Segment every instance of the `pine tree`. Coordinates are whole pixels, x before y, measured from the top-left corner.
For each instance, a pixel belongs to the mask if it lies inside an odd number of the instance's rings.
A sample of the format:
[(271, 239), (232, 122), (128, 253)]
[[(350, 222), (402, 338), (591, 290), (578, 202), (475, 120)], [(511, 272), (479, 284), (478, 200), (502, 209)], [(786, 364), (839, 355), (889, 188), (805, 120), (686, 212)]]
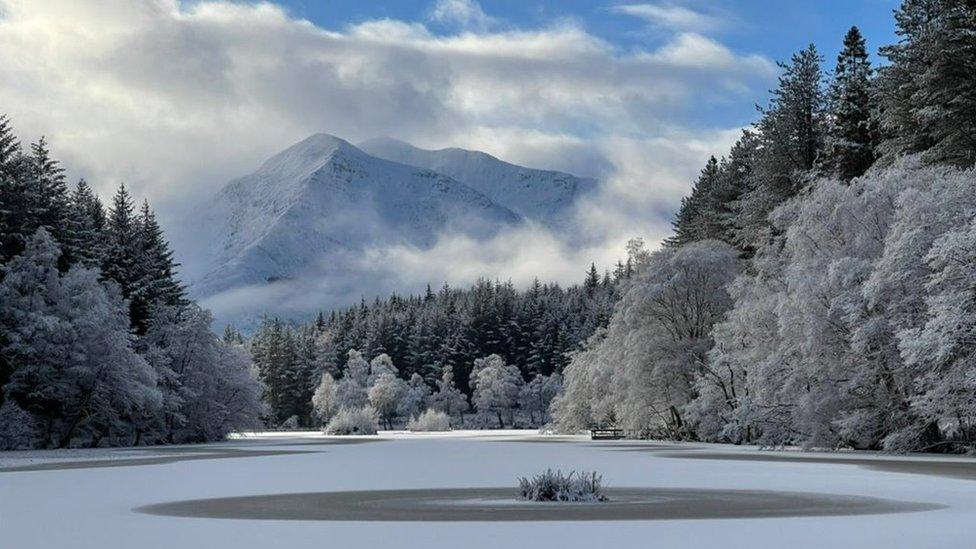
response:
[(863, 36), (856, 26), (850, 29), (844, 39), (843, 48), (838, 57), (830, 92), (831, 119), (829, 125), (824, 165), (827, 170), (843, 180), (848, 181), (863, 174), (874, 162), (877, 137), (874, 114), (875, 110), (872, 93), (872, 70)]
[[(44, 138), (32, 144), (30, 154), (25, 155), (21, 152), (19, 143), (13, 135), (8, 120), (4, 116), (0, 120), (0, 261), (6, 261), (23, 251), (26, 241), (41, 227), (45, 227), (50, 235), (63, 245), (66, 241), (70, 224), (68, 192), (64, 182), (63, 170), (57, 162), (51, 158)], [(62, 253), (58, 266), (64, 271), (72, 263), (68, 253)]]
[[(64, 171), (58, 162), (51, 157), (46, 140), (42, 137), (38, 142), (31, 144), (30, 163), (30, 177), (32, 189), (31, 195), (33, 202), (30, 214), (36, 228), (45, 227), (51, 235), (62, 245), (70, 240), (69, 231), (71, 227), (70, 206), (70, 198), (64, 176)], [(58, 264), (63, 272), (76, 259), (70, 256), (70, 250), (65, 249)]]
[(145, 304), (138, 293), (141, 281), (139, 227), (133, 202), (124, 184), (121, 184), (113, 199), (106, 224), (105, 239), (105, 251), (102, 267), (102, 274), (105, 279), (112, 280), (118, 284), (122, 292), (123, 297), (130, 301), (130, 317), (133, 327), (144, 327), (146, 322)]
[(760, 141), (757, 135), (749, 130), (744, 130), (742, 135), (731, 149), (728, 157), (721, 160), (718, 181), (712, 193), (714, 213), (717, 217), (717, 232), (713, 237), (739, 248), (745, 256), (751, 255), (752, 249), (748, 244), (744, 244), (737, 238), (742, 226), (738, 215), (741, 202), (746, 195), (754, 182), (753, 173)]
[(594, 263), (592, 263), (584, 281), (584, 288), (588, 295), (592, 296), (599, 286), (600, 284), (600, 276)]
[(739, 229), (736, 236), (739, 246), (745, 249), (760, 245), (772, 237), (772, 228), (767, 216), (775, 207), (799, 193), (808, 181), (823, 149), (826, 131), (826, 97), (821, 69), (821, 58), (813, 44), (794, 55), (790, 63), (780, 63), (783, 70), (777, 89), (773, 90), (769, 107), (762, 110), (763, 116), (756, 126), (760, 142), (754, 165), (750, 187), (738, 203)]
[(712, 194), (717, 188), (720, 171), (717, 159), (712, 155), (701, 172), (689, 196), (682, 198), (681, 205), (673, 223), (674, 234), (665, 241), (665, 245), (675, 247), (691, 242), (715, 237), (718, 229), (718, 218)]
[(882, 125), (885, 139), (881, 149), (889, 157), (907, 153), (923, 153), (923, 157), (930, 162), (944, 162), (964, 167), (976, 164), (976, 81), (972, 76), (976, 70), (976, 5), (970, 0), (906, 0), (895, 14), (899, 43), (881, 48), (881, 54), (891, 62), (879, 72), (882, 107)]
[(285, 328), (280, 320), (276, 318), (272, 319), (265, 318), (251, 345), (252, 359), (257, 370), (259, 379), (263, 382), (265, 390), (262, 398), (269, 408), (269, 424), (276, 425), (288, 417), (282, 417), (287, 389), (287, 377), (286, 368), (287, 352), (285, 338)]
[(84, 179), (81, 179), (71, 195), (70, 204), (70, 231), (65, 247), (70, 250), (70, 255), (77, 263), (90, 268), (99, 268), (103, 263), (105, 250), (104, 235), (106, 223), (106, 215), (101, 202)]
[(0, 115), (0, 174), (10, 167), (12, 163), (16, 161), (21, 152), (21, 147), (20, 143), (14, 134), (9, 119), (6, 115)]
[(225, 327), (222, 340), (225, 343), (233, 345), (241, 345), (245, 343), (244, 337), (239, 330), (238, 330), (231, 324), (227, 324)]
[(0, 263), (4, 263), (22, 251), (26, 241), (32, 233), (30, 223), (30, 209), (27, 162), (22, 153), (20, 145), (6, 116), (0, 116)]
[(184, 290), (176, 278), (176, 264), (169, 246), (147, 201), (144, 202), (136, 223), (137, 234), (136, 238), (137, 250), (135, 289), (131, 296), (133, 303), (133, 323), (139, 333), (144, 333), (154, 308), (163, 307), (179, 308), (185, 305)]

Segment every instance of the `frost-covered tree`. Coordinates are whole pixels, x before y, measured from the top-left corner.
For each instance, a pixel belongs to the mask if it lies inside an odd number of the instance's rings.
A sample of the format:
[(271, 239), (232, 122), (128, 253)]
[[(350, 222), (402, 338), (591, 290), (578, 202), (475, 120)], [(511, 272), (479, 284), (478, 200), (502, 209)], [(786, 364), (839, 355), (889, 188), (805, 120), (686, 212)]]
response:
[(2, 352), (7, 363), (14, 365), (9, 380), (4, 387), (5, 398), (38, 419), (44, 427), (41, 436), (43, 444), (64, 447), (81, 442), (95, 446), (105, 439), (127, 441), (131, 434), (127, 421), (135, 415), (159, 406), (160, 395), (155, 386), (155, 373), (133, 348), (134, 339), (128, 330), (128, 321), (120, 296), (114, 286), (102, 286), (95, 272), (77, 267), (62, 276), (57, 268), (60, 249), (43, 227), (28, 242), (24, 252), (6, 265), (0, 288), (0, 320), (6, 339)]
[(231, 432), (259, 428), (259, 417), (263, 411), (260, 399), (262, 388), (259, 382), (251, 377), (251, 362), (249, 354), (239, 345), (222, 341), (211, 330), (212, 318), (209, 312), (193, 305), (185, 307), (160, 309), (154, 317), (145, 336), (146, 355), (157, 372), (163, 397), (163, 413), (161, 430), (158, 437), (169, 443), (201, 442), (219, 440)]
[(558, 373), (550, 376), (537, 375), (529, 382), (523, 385), (520, 391), (518, 402), (519, 408), (524, 412), (529, 412), (531, 424), (546, 424), (548, 413), (553, 400), (562, 392), (562, 378)]
[(331, 374), (325, 371), (322, 375), (318, 386), (313, 394), (312, 401), (312, 405), (314, 416), (323, 424), (327, 424), (333, 415), (338, 411), (337, 392), (337, 384)]
[(442, 369), (442, 378), (436, 382), (437, 390), (430, 396), (430, 407), (444, 412), (451, 416), (458, 416), (463, 424), (463, 415), (470, 407), (466, 397), (455, 385), (453, 380), (454, 376), (453, 371), (449, 366)]
[(520, 388), (524, 382), (517, 368), (507, 364), (499, 355), (491, 355), (487, 357), (475, 359), (472, 374), (472, 384), (474, 388), (473, 404), (480, 413), (496, 414), (500, 428), (504, 428), (503, 412), (512, 417), (514, 407), (517, 405)]
[(347, 354), (347, 360), (343, 377), (348, 378), (362, 386), (366, 386), (370, 372), (370, 364), (359, 351), (352, 349)]
[(343, 377), (337, 382), (336, 393), (336, 400), (339, 408), (358, 409), (368, 404), (368, 398), (366, 385), (369, 374), (369, 364), (358, 351), (350, 349)]
[(388, 429), (393, 429), (393, 421), (398, 415), (402, 401), (408, 389), (406, 382), (398, 378), (395, 374), (384, 370), (373, 379), (368, 391), (368, 397), (370, 406), (377, 411)]
[(667, 248), (652, 254), (621, 299), (605, 336), (592, 341), (590, 348), (575, 355), (565, 377), (566, 391), (553, 405), (556, 426), (564, 430), (576, 430), (613, 421), (626, 429), (680, 438), (689, 436), (682, 409), (697, 396), (696, 379), (707, 374), (706, 356), (712, 344), (711, 329), (732, 305), (727, 286), (741, 268), (737, 252), (725, 243), (703, 240), (680, 248)]
[(923, 325), (906, 329), (899, 334), (900, 349), (907, 366), (917, 372), (916, 394), (911, 403), (917, 417), (918, 426), (933, 425), (941, 431), (937, 445), (919, 449), (971, 450), (976, 440), (976, 214), (970, 219), (947, 231), (934, 241), (925, 259), (931, 272), (926, 283), (926, 312)]
[(587, 342), (583, 350), (573, 354), (571, 362), (564, 371), (564, 391), (554, 398), (550, 407), (550, 414), (557, 429), (563, 432), (576, 432), (595, 427), (606, 427), (616, 424), (613, 395), (610, 390), (610, 383), (612, 379), (612, 366), (603, 360), (603, 342), (607, 335), (607, 330), (601, 328)]
[[(61, 168), (42, 138), (23, 153), (5, 117), (0, 117), (0, 280), (4, 284), (0, 310), (0, 404), (7, 418), (22, 417), (27, 435), (5, 431), (0, 438), (20, 438), (18, 445), (118, 445), (222, 438), (231, 428), (252, 427), (261, 407), (255, 393), (259, 385), (250, 377), (249, 355), (237, 345), (223, 344), (210, 331), (209, 314), (189, 305), (182, 296), (168, 244), (148, 206), (137, 216), (127, 191), (120, 187), (108, 218), (97, 196), (84, 180), (69, 194)], [(146, 335), (151, 321), (157, 329), (151, 337)]]
[[(941, 271), (948, 265), (965, 265), (965, 238), (956, 241), (976, 214), (976, 197), (972, 192), (972, 172), (919, 167), (914, 159), (905, 159), (888, 169), (864, 176), (848, 186), (839, 181), (819, 180), (811, 192), (778, 208), (772, 219), (783, 235), (782, 241), (759, 250), (752, 269), (733, 284), (734, 308), (714, 332), (716, 344), (708, 359), (709, 369), (716, 375), (699, 379), (700, 396), (688, 409), (699, 436), (713, 440), (897, 450), (956, 449), (964, 445), (970, 429), (964, 411), (968, 396), (963, 374), (953, 368), (952, 354), (939, 355), (940, 330), (947, 325), (965, 341), (965, 317), (946, 308), (948, 302), (966, 309), (965, 290), (943, 301)], [(945, 254), (942, 243), (957, 242), (951, 255)], [(951, 280), (967, 280), (966, 270), (949, 276)], [(961, 257), (964, 263), (944, 262), (943, 257)], [(954, 386), (963, 399), (952, 400)]]
[(424, 410), (431, 394), (430, 389), (424, 380), (418, 373), (414, 373), (407, 382), (404, 394), (398, 406), (397, 414), (401, 417), (409, 418), (419, 414)]
[(399, 370), (397, 369), (389, 355), (382, 353), (373, 358), (369, 364), (369, 375), (367, 379), (367, 385), (372, 385), (376, 379), (385, 374), (389, 374), (395, 376), (399, 375)]

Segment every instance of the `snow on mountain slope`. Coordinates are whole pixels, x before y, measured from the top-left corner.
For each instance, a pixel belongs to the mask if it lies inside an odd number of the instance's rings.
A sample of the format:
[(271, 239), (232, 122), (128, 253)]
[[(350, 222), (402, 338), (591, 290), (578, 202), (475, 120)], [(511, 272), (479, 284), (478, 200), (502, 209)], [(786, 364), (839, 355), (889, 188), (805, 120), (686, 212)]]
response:
[(438, 235), (449, 229), (481, 239), (521, 220), (520, 216), (466, 185), (433, 171), (373, 157), (340, 138), (317, 133), (269, 159), (254, 173), (231, 181), (207, 204), (193, 215), (193, 226), (201, 229), (193, 235), (195, 241), (203, 243), (204, 274), (191, 283), (190, 290), (195, 297), (203, 297), (227, 290), (346, 269), (348, 260), (371, 246), (405, 244), (422, 248), (433, 245)]
[(506, 207), (526, 218), (538, 221), (551, 226), (559, 226), (567, 221), (571, 208), (579, 197), (594, 189), (597, 181), (560, 172), (527, 168), (505, 162), (486, 153), (455, 148), (436, 150), (425, 150), (395, 139), (383, 137), (368, 140), (358, 145), (361, 149), (372, 155), (389, 160), (430, 169), (455, 179), (482, 193), (496, 203)]

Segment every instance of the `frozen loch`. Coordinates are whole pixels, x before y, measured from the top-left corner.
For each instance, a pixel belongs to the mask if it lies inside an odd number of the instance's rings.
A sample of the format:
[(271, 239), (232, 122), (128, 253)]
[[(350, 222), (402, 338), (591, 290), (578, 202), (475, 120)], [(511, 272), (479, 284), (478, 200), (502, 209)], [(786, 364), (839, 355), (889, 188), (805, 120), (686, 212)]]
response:
[[(976, 460), (942, 457), (914, 457), (758, 451), (754, 448), (627, 441), (592, 441), (585, 437), (546, 436), (524, 431), (458, 431), (438, 434), (384, 433), (374, 437), (328, 437), (315, 433), (256, 434), (208, 445), (129, 449), (0, 453), (0, 523), (5, 547), (20, 548), (294, 547), (750, 547), (965, 547), (972, 543), (976, 502)], [(517, 477), (550, 468), (601, 471), (611, 501), (600, 503), (536, 503), (516, 501)]]

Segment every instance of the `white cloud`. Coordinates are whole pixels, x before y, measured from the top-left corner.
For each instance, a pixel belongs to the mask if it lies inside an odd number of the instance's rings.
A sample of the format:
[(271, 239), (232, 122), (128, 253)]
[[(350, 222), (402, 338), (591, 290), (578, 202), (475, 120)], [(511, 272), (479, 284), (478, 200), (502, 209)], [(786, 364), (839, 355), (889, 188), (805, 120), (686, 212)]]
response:
[(683, 6), (667, 3), (642, 3), (638, 4), (626, 4), (614, 6), (611, 11), (637, 17), (655, 26), (678, 30), (701, 32), (713, 30), (721, 26), (722, 22), (718, 17), (693, 10)]
[(484, 31), (491, 25), (495, 23), (495, 19), (485, 13), (478, 2), (474, 0), (437, 0), (430, 11), (430, 20), (447, 25), (456, 25), (464, 29), (470, 29)]
[[(581, 216), (603, 240), (580, 252), (569, 252), (546, 236), (531, 245), (545, 247), (552, 274), (577, 272), (580, 256), (617, 257), (620, 244), (637, 231), (656, 239), (667, 226), (661, 219), (673, 209), (708, 154), (721, 154), (730, 140), (724, 128), (683, 127), (682, 121), (702, 103), (736, 98), (749, 105), (753, 90), (765, 89), (776, 70), (764, 57), (734, 53), (720, 43), (691, 31), (673, 33), (657, 48), (625, 52), (570, 22), (539, 28), (494, 30), (476, 3), (437, 3), (431, 17), (463, 27), (457, 34), (437, 34), (423, 24), (384, 19), (329, 30), (295, 18), (275, 4), (220, 1), (135, 0), (0, 0), (0, 105), (26, 140), (45, 134), (72, 177), (85, 176), (104, 194), (123, 180), (139, 195), (149, 196), (171, 228), (180, 211), (217, 190), (228, 179), (250, 172), (267, 157), (314, 132), (329, 132), (353, 141), (386, 134), (428, 147), (460, 146), (483, 150), (519, 164), (608, 177), (603, 194)], [(511, 245), (508, 257), (489, 244), (471, 267), (505, 277), (536, 254)], [(669, 16), (674, 28), (696, 26), (672, 9)], [(409, 263), (411, 252), (381, 252)], [(446, 241), (441, 245), (456, 250), (467, 243)]]

